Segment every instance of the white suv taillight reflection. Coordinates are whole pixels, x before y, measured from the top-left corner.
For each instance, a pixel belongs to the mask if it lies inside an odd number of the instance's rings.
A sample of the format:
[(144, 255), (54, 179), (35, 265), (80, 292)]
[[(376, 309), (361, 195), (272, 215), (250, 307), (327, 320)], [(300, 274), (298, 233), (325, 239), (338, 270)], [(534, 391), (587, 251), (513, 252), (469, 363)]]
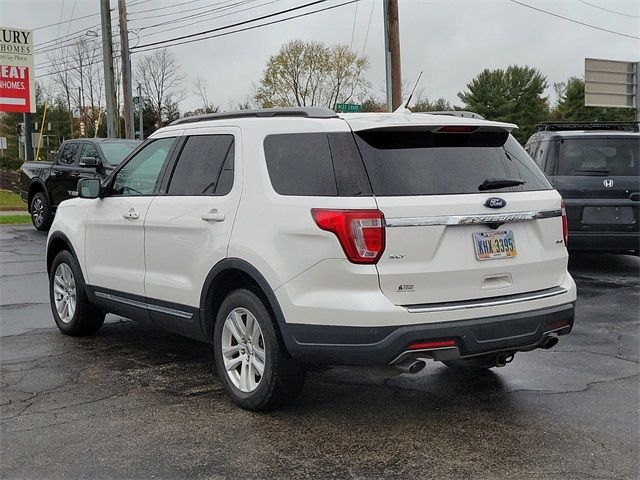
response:
[(344, 210), (322, 209), (312, 209), (311, 212), (314, 219), (319, 228), (334, 233), (338, 239), (348, 260), (357, 264), (376, 264), (383, 252), (385, 245), (384, 215), (378, 210)]

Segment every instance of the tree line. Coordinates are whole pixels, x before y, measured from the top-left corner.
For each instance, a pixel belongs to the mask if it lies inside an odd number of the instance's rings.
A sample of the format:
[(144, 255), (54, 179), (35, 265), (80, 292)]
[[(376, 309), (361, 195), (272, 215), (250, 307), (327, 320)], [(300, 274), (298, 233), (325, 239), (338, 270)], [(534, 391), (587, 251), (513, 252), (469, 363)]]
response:
[[(575, 121), (634, 121), (635, 109), (584, 107), (584, 81), (578, 76), (551, 84), (558, 99), (553, 103), (545, 93), (549, 86), (546, 75), (532, 66), (511, 65), (503, 69), (485, 69), (473, 78), (458, 95), (459, 103), (452, 103), (443, 98), (430, 99), (423, 89), (419, 90), (409, 108), (415, 112), (451, 110), (468, 110), (479, 114), (487, 119), (514, 123), (521, 127), (514, 134), (520, 142), (525, 142), (539, 123), (552, 120)], [(230, 102), (224, 110), (296, 106), (317, 106), (333, 108), (339, 103), (358, 103), (365, 112), (387, 111), (383, 92), (375, 94), (367, 77), (369, 59), (344, 45), (328, 45), (322, 42), (294, 40), (285, 44), (273, 55), (268, 58), (262, 74), (248, 96), (241, 102)], [(49, 58), (50, 75), (47, 82), (38, 82), (36, 90), (37, 113), (33, 121), (41, 120), (45, 99), (48, 105), (45, 133), (50, 136), (46, 153), (52, 154), (63, 139), (106, 135), (104, 124), (104, 83), (98, 43), (90, 38), (85, 38), (52, 53)], [(187, 82), (175, 57), (168, 49), (160, 49), (138, 58), (134, 65), (134, 85), (141, 84), (141, 97), (134, 92), (135, 124), (138, 129), (137, 113), (141, 101), (143, 108), (143, 129), (145, 137), (180, 117), (220, 111), (220, 106), (213, 101), (208, 80), (199, 76), (191, 83)], [(23, 120), (21, 114), (2, 113), (0, 120), (0, 136), (7, 136), (9, 145), (5, 156), (17, 158), (16, 125)], [(180, 105), (191, 94), (199, 98), (199, 106), (191, 111), (180, 111)], [(120, 113), (117, 130), (119, 137), (124, 130), (124, 121)], [(121, 89), (119, 84), (116, 89), (116, 101), (121, 105)]]

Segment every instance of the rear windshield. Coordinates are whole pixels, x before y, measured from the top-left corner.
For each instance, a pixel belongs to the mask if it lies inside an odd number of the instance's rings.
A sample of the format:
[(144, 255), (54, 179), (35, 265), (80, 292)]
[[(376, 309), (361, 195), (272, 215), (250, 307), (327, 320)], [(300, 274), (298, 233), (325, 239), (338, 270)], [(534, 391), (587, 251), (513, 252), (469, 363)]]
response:
[(108, 164), (113, 166), (117, 165), (140, 144), (140, 142), (132, 141), (124, 141), (122, 142), (101, 142), (99, 145)]
[[(549, 182), (526, 152), (514, 138), (506, 133), (478, 132), (470, 134), (452, 133), (437, 133), (425, 131), (373, 130), (358, 132), (355, 137), (369, 176), (374, 195), (383, 196), (462, 194), (494, 191), (499, 192), (545, 190), (552, 188)], [(486, 189), (478, 188), (488, 180), (513, 180), (524, 183), (520, 185)]]
[(584, 138), (566, 139), (560, 142), (558, 168), (558, 175), (579, 176), (636, 176), (640, 175), (639, 162), (640, 144), (638, 138)]

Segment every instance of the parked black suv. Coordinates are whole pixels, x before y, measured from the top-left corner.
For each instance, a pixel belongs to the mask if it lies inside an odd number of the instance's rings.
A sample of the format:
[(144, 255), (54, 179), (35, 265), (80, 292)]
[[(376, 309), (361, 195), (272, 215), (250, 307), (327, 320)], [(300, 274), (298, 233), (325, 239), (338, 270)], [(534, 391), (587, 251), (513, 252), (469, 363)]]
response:
[(21, 168), (21, 198), (27, 203), (34, 227), (39, 230), (48, 230), (53, 219), (57, 206), (63, 201), (71, 197), (77, 186), (79, 179), (96, 177), (102, 179), (106, 178), (122, 160), (130, 154), (141, 142), (137, 140), (111, 139), (100, 138), (82, 138), (63, 142), (58, 152), (54, 162), (38, 161), (24, 163)]
[(640, 184), (640, 136), (637, 123), (610, 123), (594, 122), (590, 123), (547, 123), (540, 125), (539, 131), (530, 138), (525, 147), (530, 155), (547, 175), (564, 200), (568, 219), (569, 249), (594, 250), (616, 252), (633, 252), (637, 254), (640, 247), (639, 220)]

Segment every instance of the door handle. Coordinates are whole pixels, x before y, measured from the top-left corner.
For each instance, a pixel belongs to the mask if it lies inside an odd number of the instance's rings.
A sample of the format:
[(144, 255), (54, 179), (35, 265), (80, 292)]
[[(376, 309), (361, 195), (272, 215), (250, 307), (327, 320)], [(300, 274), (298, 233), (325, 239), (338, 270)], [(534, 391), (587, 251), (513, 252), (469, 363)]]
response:
[(136, 210), (132, 208), (121, 216), (126, 219), (137, 219), (140, 217), (139, 216), (138, 212), (134, 211)]
[(212, 209), (210, 212), (205, 214), (201, 215), (201, 219), (204, 221), (217, 222), (221, 222), (225, 220), (225, 215), (221, 213), (220, 212), (219, 214), (217, 209)]

